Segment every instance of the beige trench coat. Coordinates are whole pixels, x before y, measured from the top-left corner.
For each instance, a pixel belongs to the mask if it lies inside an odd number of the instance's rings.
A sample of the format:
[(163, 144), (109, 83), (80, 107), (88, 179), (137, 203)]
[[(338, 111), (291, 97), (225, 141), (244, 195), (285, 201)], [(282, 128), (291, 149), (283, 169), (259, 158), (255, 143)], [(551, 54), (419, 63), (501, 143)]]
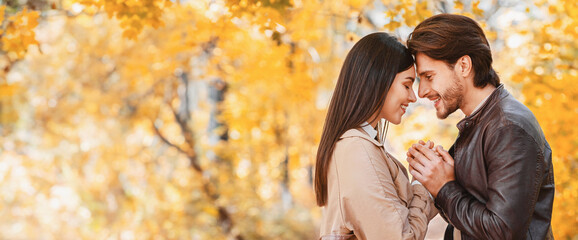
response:
[(335, 147), (328, 171), (328, 195), (327, 204), (323, 209), (320, 240), (363, 239), (424, 239), (428, 222), (438, 213), (427, 191), (421, 184), (411, 185), (405, 167), (385, 151), (382, 144), (372, 138), (361, 128), (349, 130), (341, 136)]

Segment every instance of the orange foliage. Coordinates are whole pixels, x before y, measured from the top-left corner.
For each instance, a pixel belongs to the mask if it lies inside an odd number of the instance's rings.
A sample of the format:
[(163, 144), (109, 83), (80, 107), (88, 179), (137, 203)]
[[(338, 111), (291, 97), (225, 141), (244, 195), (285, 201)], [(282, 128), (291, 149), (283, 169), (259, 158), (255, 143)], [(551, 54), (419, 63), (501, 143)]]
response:
[[(65, 1), (63, 12), (82, 6), (83, 13), (73, 16), (57, 15), (41, 19), (38, 12), (24, 9), (9, 14), (5, 6), (0, 6), (0, 31), (2, 50), (8, 60), (0, 59), (0, 103), (1, 140), (0, 171), (1, 221), (14, 223), (14, 227), (0, 229), (0, 237), (20, 236), (24, 238), (121, 238), (126, 239), (171, 238), (228, 239), (242, 237), (249, 239), (315, 239), (320, 211), (315, 205), (311, 183), (311, 173), (327, 105), (343, 58), (354, 40), (370, 31), (385, 30), (400, 35), (439, 10), (439, 0), (384, 0), (379, 2), (360, 0), (333, 3), (329, 1), (246, 0), (175, 3), (164, 0), (131, 1), (101, 0)], [(446, 0), (447, 11), (471, 16), (480, 21), (493, 44), (516, 35), (533, 39), (519, 46), (495, 51), (496, 67), (506, 83), (536, 114), (553, 149), (557, 189), (553, 225), (556, 238), (576, 238), (578, 183), (571, 178), (577, 174), (578, 145), (577, 112), (576, 69), (578, 10), (574, 1), (566, 0), (526, 8), (529, 15), (537, 8), (551, 13), (547, 21), (527, 19), (516, 28), (500, 32), (487, 18), (494, 17), (479, 8), (480, 1)], [(435, 115), (429, 103), (420, 102), (400, 126), (391, 127), (391, 151), (401, 160), (409, 143), (426, 138), (448, 147), (458, 133), (454, 125), (462, 116), (456, 115), (445, 121), (432, 121)], [(385, 20), (368, 13), (374, 9), (386, 9)], [(224, 99), (217, 102), (215, 95), (226, 89)], [(524, 63), (512, 65), (516, 58)], [(43, 46), (36, 52), (32, 45)]]

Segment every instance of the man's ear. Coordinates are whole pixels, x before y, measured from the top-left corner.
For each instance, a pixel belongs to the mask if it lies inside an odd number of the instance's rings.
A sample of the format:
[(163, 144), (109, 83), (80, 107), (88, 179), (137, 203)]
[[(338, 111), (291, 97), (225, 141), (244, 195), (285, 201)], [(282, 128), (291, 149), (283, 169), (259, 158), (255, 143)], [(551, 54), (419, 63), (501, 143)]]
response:
[(458, 66), (457, 70), (457, 74), (465, 78), (468, 78), (472, 73), (473, 75), (473, 68), (471, 59), (469, 55), (464, 55), (457, 60), (456, 65)]

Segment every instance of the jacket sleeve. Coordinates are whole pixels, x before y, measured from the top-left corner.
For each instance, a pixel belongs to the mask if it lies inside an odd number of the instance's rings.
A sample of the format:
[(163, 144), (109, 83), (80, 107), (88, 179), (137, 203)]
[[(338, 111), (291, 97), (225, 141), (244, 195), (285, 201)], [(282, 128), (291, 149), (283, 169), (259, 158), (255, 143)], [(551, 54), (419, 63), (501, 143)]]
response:
[[(437, 205), (441, 208), (451, 223), (463, 233), (473, 237), (484, 239), (520, 239), (525, 237), (538, 195), (540, 184), (544, 174), (543, 157), (536, 142), (525, 130), (515, 125), (508, 125), (494, 131), (494, 135), (485, 139), (484, 154), (487, 171), (487, 202), (482, 202), (471, 195), (456, 181), (449, 182), (443, 186), (435, 200)], [(456, 159), (456, 161), (468, 161), (465, 159)]]
[[(427, 214), (433, 207), (433, 203), (429, 198), (425, 189), (415, 188), (417, 193), (409, 197), (409, 209), (398, 195), (393, 178), (383, 159), (377, 159), (373, 156), (378, 156), (370, 143), (366, 145), (362, 139), (349, 140), (340, 150), (335, 152), (335, 164), (338, 173), (340, 208), (344, 223), (360, 239), (423, 239), (427, 230), (428, 218)], [(400, 171), (397, 177), (406, 177)]]

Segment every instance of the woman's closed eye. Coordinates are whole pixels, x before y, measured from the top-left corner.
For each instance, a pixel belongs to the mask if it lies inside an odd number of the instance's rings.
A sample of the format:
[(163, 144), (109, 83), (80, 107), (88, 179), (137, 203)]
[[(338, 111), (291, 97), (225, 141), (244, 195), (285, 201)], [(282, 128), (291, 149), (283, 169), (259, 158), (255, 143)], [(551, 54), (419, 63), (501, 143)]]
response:
[(404, 86), (407, 90), (411, 90), (413, 87), (413, 82), (406, 82), (404, 85)]

